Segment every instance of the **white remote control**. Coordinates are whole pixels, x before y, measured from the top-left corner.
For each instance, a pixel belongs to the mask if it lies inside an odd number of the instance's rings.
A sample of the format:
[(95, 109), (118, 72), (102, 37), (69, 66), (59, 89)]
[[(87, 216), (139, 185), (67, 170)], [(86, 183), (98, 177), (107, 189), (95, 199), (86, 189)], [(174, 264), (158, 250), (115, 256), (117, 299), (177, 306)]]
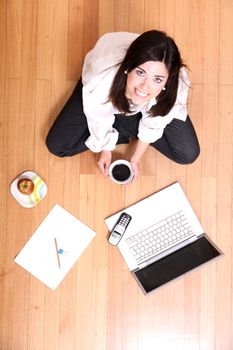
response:
[(125, 213), (122, 213), (119, 219), (111, 232), (108, 240), (110, 244), (115, 245), (117, 245), (120, 241), (124, 234), (128, 225), (130, 222), (132, 218), (129, 214)]

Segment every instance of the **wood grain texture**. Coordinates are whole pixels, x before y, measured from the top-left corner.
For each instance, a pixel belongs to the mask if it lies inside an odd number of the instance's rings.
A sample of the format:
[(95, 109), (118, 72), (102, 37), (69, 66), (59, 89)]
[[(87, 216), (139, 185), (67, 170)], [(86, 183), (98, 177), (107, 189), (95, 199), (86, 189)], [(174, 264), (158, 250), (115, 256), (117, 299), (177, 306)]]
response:
[[(0, 186), (1, 190), (0, 201), (0, 350), (7, 350), (171, 350), (233, 350), (233, 341), (232, 239), (233, 131), (233, 82), (232, 61), (233, 55), (232, 32), (233, 4), (231, 0), (96, 0), (0, 0), (0, 7)], [(84, 56), (102, 34), (113, 31), (131, 31), (140, 32), (155, 28), (164, 30), (175, 39), (190, 70), (191, 86), (189, 97), (189, 113), (196, 129), (201, 146), (201, 154), (197, 161), (187, 166), (176, 165), (152, 149), (148, 149), (141, 162), (141, 177), (132, 186), (120, 187), (101, 176), (96, 165), (98, 155), (88, 152), (72, 158), (60, 159), (49, 154), (45, 145), (45, 138), (50, 126), (71, 93), (80, 74)], [(224, 258), (161, 289), (148, 297), (144, 296), (128, 270), (118, 250), (107, 243), (108, 231), (104, 222), (104, 218), (168, 185), (178, 180), (184, 188), (205, 230), (224, 252)], [(52, 291), (13, 262), (15, 257), (56, 202), (96, 231), (97, 235), (56, 291)], [(11, 195), (9, 189), (11, 181), (24, 170), (34, 170), (44, 179), (48, 187), (48, 193), (45, 199), (32, 209), (26, 209), (18, 205)], [(129, 158), (134, 146), (119, 145), (112, 156)]]

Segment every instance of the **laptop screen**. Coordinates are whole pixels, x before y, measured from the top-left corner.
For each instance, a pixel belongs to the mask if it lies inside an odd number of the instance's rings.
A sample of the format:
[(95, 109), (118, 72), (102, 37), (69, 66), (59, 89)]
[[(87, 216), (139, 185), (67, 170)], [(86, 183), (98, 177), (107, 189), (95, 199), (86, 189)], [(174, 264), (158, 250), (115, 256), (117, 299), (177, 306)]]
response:
[(147, 266), (141, 269), (134, 272), (135, 275), (145, 292), (148, 293), (182, 275), (215, 258), (221, 254), (209, 241), (204, 235), (196, 241)]

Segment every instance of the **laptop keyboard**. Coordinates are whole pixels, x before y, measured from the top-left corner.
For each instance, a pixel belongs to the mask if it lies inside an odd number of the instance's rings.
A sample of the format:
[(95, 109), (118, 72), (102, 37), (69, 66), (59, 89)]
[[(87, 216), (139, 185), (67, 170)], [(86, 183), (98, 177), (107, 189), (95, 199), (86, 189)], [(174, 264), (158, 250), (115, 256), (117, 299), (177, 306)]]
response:
[(126, 239), (126, 243), (127, 243), (134, 257), (139, 264), (144, 261), (149, 259), (158, 254), (193, 236), (194, 234), (182, 210), (155, 224), (149, 227)]

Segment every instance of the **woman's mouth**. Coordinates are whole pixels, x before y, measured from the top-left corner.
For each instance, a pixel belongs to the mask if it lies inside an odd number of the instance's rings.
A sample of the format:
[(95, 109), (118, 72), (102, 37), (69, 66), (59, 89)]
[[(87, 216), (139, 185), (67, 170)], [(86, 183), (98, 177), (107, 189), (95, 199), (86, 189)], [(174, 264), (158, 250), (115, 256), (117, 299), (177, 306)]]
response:
[(149, 94), (136, 88), (135, 87), (135, 92), (136, 96), (141, 97), (139, 98), (144, 98), (148, 96)]

